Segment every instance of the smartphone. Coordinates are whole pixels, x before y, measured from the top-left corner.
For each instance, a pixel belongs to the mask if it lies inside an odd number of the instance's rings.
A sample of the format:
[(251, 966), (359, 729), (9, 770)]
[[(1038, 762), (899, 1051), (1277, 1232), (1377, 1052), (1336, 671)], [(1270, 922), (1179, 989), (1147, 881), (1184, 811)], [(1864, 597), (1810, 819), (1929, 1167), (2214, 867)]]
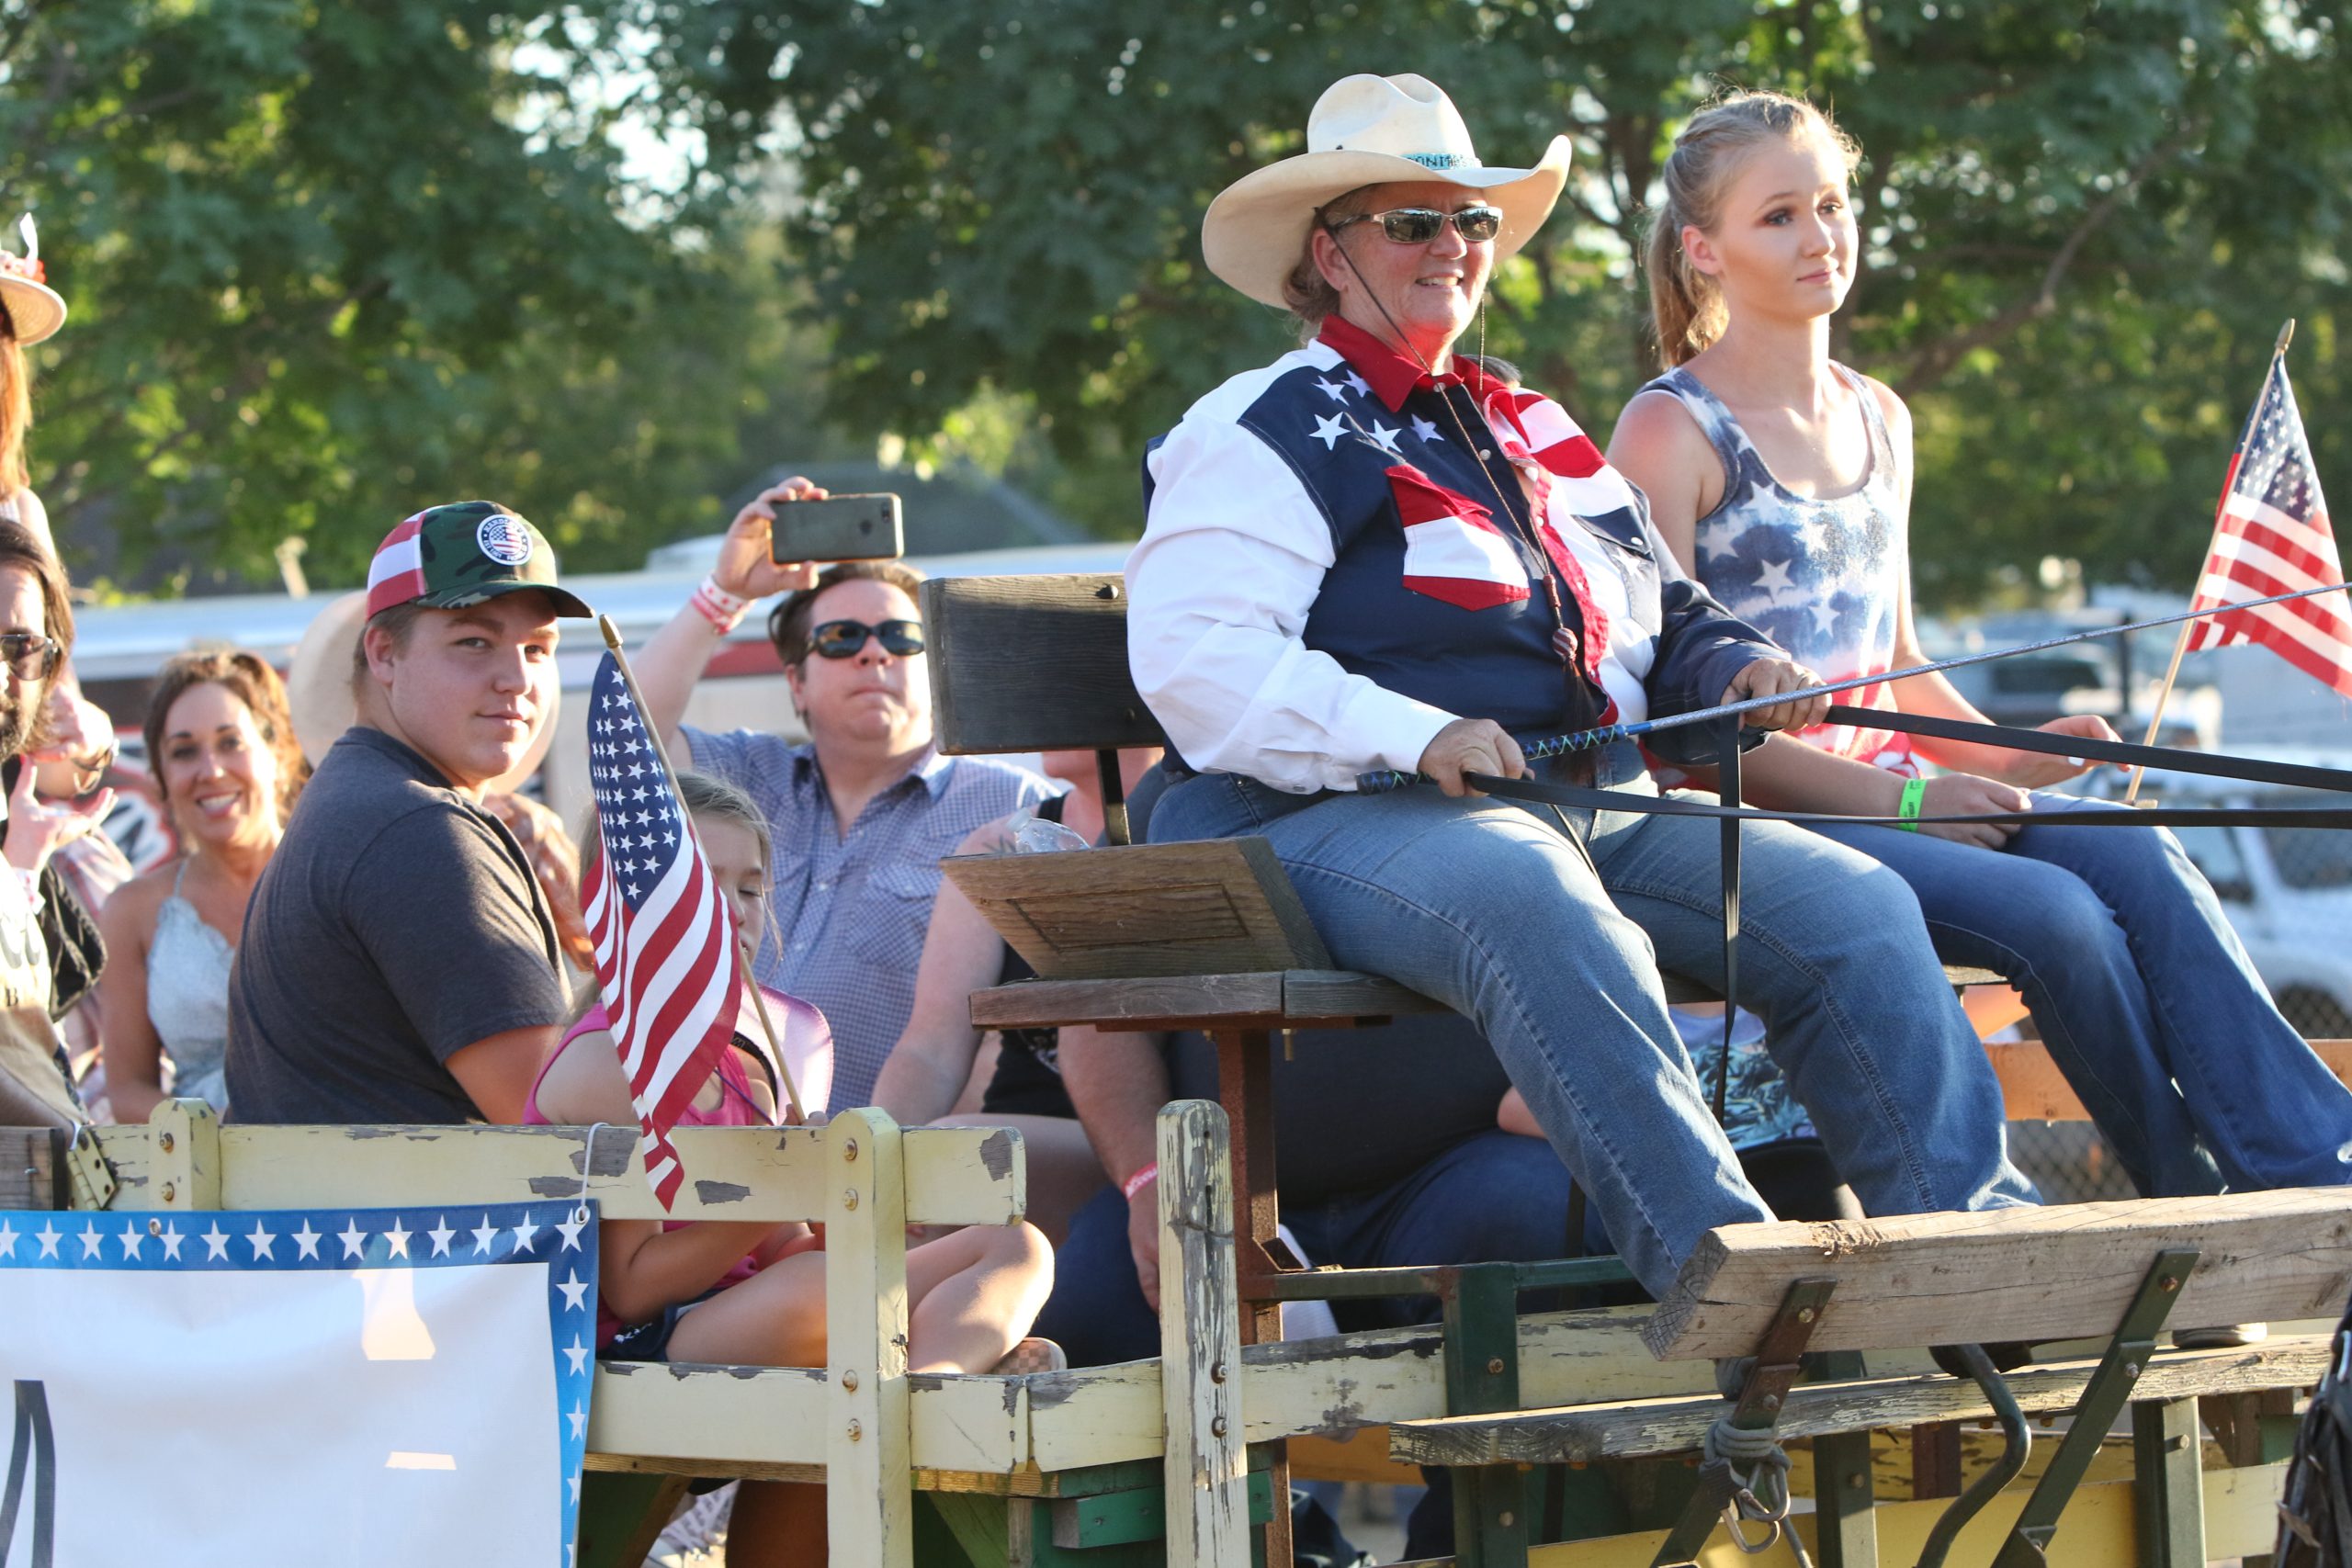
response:
[(898, 558), (905, 555), (900, 496), (888, 492), (831, 496), (827, 499), (777, 503), (770, 549), (776, 563)]

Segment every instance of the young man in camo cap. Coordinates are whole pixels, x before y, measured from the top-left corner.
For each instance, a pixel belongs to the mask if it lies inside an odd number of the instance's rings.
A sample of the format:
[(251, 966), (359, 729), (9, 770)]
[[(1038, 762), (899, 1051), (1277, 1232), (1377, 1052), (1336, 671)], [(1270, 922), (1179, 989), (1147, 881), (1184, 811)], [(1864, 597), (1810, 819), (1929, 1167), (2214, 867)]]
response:
[(357, 718), (320, 763), (254, 894), (231, 984), (227, 1086), (236, 1120), (274, 1122), (517, 1122), (536, 1071), (557, 1039), (566, 1010), (555, 925), (523, 849), (481, 800), (483, 785), (514, 769), (554, 713), (559, 619), (591, 616), (589, 606), (557, 585), (554, 556), (538, 531), (511, 510), (481, 501), (432, 507), (399, 524), (378, 547), (369, 574), (368, 618), (353, 664)]

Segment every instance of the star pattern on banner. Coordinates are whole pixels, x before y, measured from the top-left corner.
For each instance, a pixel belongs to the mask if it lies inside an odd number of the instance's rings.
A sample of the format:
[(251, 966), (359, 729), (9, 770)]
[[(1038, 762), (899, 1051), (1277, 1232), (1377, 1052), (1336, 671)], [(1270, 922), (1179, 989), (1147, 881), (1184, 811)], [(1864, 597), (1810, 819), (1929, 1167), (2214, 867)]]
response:
[(1317, 387), (1324, 392), (1335, 402), (1344, 405), (1347, 389), (1343, 384), (1336, 384), (1329, 380), (1317, 378)]
[(1413, 415), (1411, 421), (1414, 435), (1424, 442), (1442, 443), (1444, 439), (1435, 423), (1419, 415)]
[(1402, 432), (1396, 428), (1388, 426), (1375, 419), (1371, 429), (1367, 434), (1367, 439), (1392, 456), (1401, 456), (1396, 442)]
[[(596, 1213), (592, 1201), (495, 1204), (482, 1213), (477, 1257), (451, 1246), (459, 1233), (446, 1216), (391, 1210), (346, 1213), (334, 1231), (335, 1214), (305, 1210), (243, 1211), (206, 1214), (202, 1230), (183, 1230), (177, 1214), (115, 1212), (55, 1215), (0, 1213), (0, 1280), (16, 1271), (72, 1272), (94, 1276), (201, 1273), (348, 1276), (363, 1270), (526, 1269), (545, 1305), (549, 1337), (542, 1343), (554, 1372), (553, 1416), (559, 1439), (558, 1494), (566, 1559), (575, 1560), (582, 1470), (594, 1374)], [(413, 1303), (437, 1333), (441, 1324), (432, 1302), (464, 1301), (465, 1297), (430, 1298), (419, 1291)], [(549, 1231), (561, 1238), (547, 1249), (572, 1255), (559, 1269), (537, 1252)], [(416, 1237), (431, 1238), (430, 1260)]]
[(1346, 434), (1348, 426), (1345, 420), (1338, 416), (1317, 416), (1315, 428), (1310, 434), (1310, 438), (1321, 441), (1327, 451), (1334, 449), (1338, 441)]

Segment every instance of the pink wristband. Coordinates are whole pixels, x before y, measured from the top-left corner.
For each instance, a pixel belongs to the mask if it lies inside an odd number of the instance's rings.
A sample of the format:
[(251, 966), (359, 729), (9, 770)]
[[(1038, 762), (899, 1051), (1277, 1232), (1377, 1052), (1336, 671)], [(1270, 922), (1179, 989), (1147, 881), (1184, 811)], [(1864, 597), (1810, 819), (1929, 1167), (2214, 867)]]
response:
[(729, 592), (717, 584), (714, 577), (707, 575), (689, 600), (692, 607), (722, 636), (732, 632), (742, 619), (750, 601)]
[(1136, 1170), (1122, 1184), (1123, 1196), (1131, 1202), (1142, 1189), (1157, 1179), (1158, 1167), (1156, 1160)]

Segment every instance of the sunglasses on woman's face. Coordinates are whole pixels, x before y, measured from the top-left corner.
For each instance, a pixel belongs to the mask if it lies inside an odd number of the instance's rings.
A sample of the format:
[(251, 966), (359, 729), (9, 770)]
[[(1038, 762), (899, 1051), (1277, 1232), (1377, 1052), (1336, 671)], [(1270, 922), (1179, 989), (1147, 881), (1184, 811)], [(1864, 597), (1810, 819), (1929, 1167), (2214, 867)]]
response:
[(840, 660), (854, 657), (865, 646), (869, 637), (877, 638), (886, 653), (904, 659), (923, 652), (925, 646), (920, 623), (902, 619), (888, 619), (870, 626), (857, 620), (842, 619), (819, 624), (810, 632), (811, 651), (823, 658)]
[(0, 633), (0, 660), (20, 677), (28, 680), (45, 679), (56, 671), (62, 652), (62, 644), (43, 635), (23, 632)]
[(1403, 208), (1374, 213), (1352, 215), (1333, 220), (1328, 227), (1334, 232), (1359, 222), (1378, 221), (1386, 239), (1398, 243), (1418, 245), (1431, 243), (1449, 221), (1466, 243), (1482, 243), (1497, 237), (1505, 216), (1498, 208), (1477, 204), (1449, 213), (1423, 208)]

